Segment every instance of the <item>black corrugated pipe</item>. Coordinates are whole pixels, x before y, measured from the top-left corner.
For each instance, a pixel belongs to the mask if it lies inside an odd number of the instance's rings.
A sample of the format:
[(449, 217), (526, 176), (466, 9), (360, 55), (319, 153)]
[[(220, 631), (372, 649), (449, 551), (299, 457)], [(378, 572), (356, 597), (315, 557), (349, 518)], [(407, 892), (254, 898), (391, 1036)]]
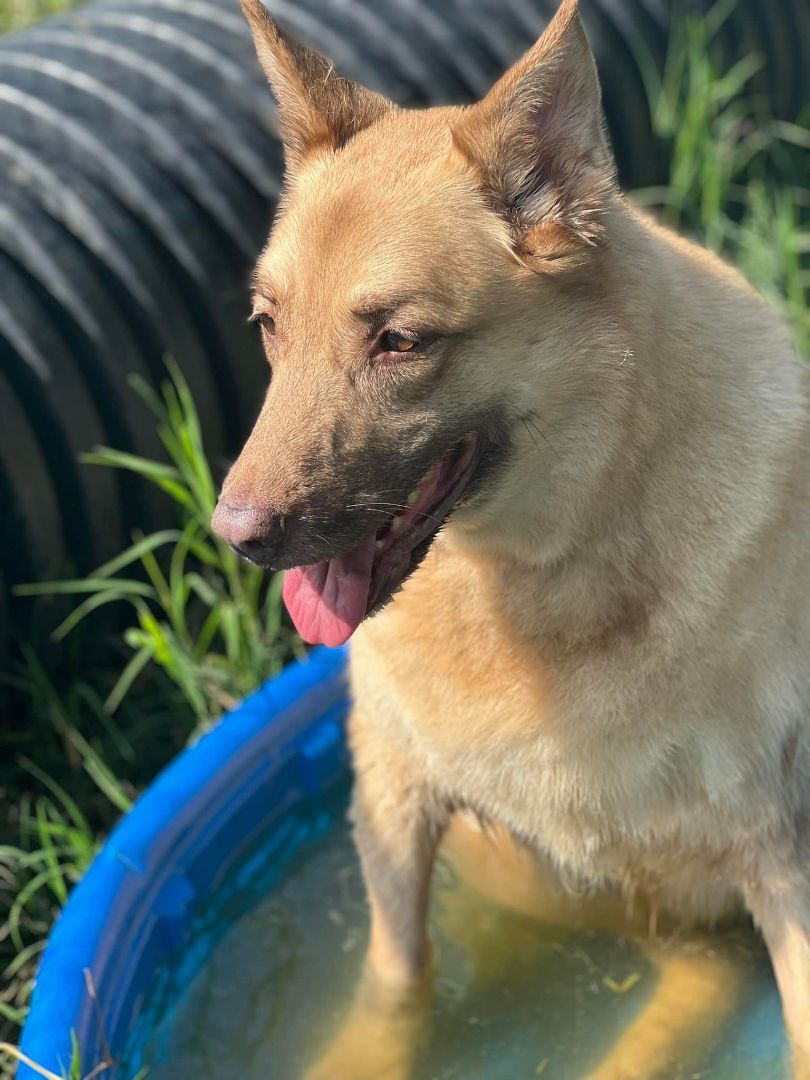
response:
[[(210, 454), (224, 460), (237, 449), (260, 403), (265, 375), (256, 339), (245, 324), (248, 271), (266, 235), (282, 172), (274, 109), (235, 0), (98, 0), (71, 16), (56, 17), (0, 41), (0, 569), (0, 636), (11, 583), (71, 571), (84, 572), (125, 543), (132, 527), (153, 528), (166, 510), (126, 474), (79, 467), (76, 456), (99, 442), (148, 456), (157, 452), (153, 420), (124, 383), (130, 371), (159, 381), (166, 353), (180, 362), (201, 410)], [(484, 93), (499, 72), (533, 41), (556, 6), (555, 0), (269, 0), (268, 6), (293, 33), (330, 56), (339, 69), (407, 105), (469, 100)], [(581, 0), (602, 75), (606, 108), (624, 181), (635, 186), (661, 181), (665, 164), (652, 136), (642, 73), (645, 64), (662, 69), (672, 5), (665, 0)], [(758, 77), (778, 113), (793, 118), (810, 95), (810, 46), (802, 0), (740, 0), (723, 28), (732, 56), (756, 49), (770, 61)]]

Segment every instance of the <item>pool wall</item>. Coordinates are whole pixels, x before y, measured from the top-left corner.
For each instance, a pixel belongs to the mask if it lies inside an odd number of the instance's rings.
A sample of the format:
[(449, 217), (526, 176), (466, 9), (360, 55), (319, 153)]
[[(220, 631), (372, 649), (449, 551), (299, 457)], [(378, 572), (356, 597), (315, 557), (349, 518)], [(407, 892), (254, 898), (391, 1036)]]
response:
[[(156, 971), (183, 943), (200, 905), (260, 832), (299, 800), (325, 792), (346, 776), (347, 758), (343, 724), (348, 705), (345, 650), (318, 649), (255, 692), (193, 746), (177, 757), (160, 775), (111, 834), (56, 922), (42, 961), (20, 1050), (35, 1063), (59, 1075), (68, 1070), (74, 1031), (85, 1075), (107, 1058), (117, 1059), (135, 1022), (144, 993)], [(35, 1080), (39, 1074), (22, 1063), (17, 1074), (19, 1080)]]

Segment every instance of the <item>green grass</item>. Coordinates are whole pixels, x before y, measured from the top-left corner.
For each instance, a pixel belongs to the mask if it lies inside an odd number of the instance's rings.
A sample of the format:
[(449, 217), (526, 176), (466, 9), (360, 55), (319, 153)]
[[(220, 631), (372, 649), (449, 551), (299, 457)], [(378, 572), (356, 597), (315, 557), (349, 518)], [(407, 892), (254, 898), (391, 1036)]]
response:
[(0, 34), (20, 29), (44, 17), (76, 6), (80, 0), (0, 0)]
[[(55, 629), (55, 652), (38, 658), (26, 648), (5, 680), (23, 722), (4, 725), (0, 733), (0, 922), (0, 1039), (13, 1044), (27, 1008), (38, 958), (55, 915), (85, 870), (110, 826), (166, 762), (216, 715), (272, 673), (300, 646), (280, 615), (279, 582), (236, 560), (209, 529), (216, 487), (204, 454), (199, 421), (178, 368), (160, 397), (138, 384), (153, 410), (166, 450), (166, 462), (145, 462), (105, 448), (90, 456), (87, 467), (130, 468), (160, 488), (175, 507), (176, 526), (151, 536), (134, 536), (131, 548), (84, 580), (45, 585), (45, 590), (73, 599), (77, 607)], [(810, 137), (799, 116), (794, 124), (773, 121), (749, 90), (759, 59), (729, 63), (714, 40), (733, 0), (720, 0), (707, 19), (684, 19), (675, 33), (663, 78), (650, 77), (656, 133), (672, 151), (668, 186), (637, 194), (668, 223), (688, 233), (732, 260), (793, 324), (801, 354), (810, 349), (808, 191), (801, 183)], [(82, 641), (98, 631), (103, 611), (115, 606), (129, 613), (128, 630), (115, 641), (119, 663), (91, 671), (82, 660)], [(58, 0), (0, 0), (0, 30), (12, 28), (62, 5)], [(9, 1076), (13, 1058), (0, 1049), (0, 1076)], [(71, 1080), (84, 1079), (77, 1056), (68, 1072)]]
[(806, 186), (810, 109), (794, 123), (774, 120), (751, 90), (751, 80), (763, 63), (762, 57), (750, 56), (729, 64), (718, 45), (717, 34), (733, 10), (736, 0), (718, 0), (705, 18), (687, 17), (674, 23), (666, 67), (660, 80), (652, 76), (653, 127), (663, 144), (671, 146), (669, 181), (665, 188), (636, 192), (636, 200), (657, 209), (664, 224), (690, 234), (737, 266), (794, 326), (798, 352), (805, 358), (810, 352), (810, 311), (808, 307), (810, 236), (810, 190)]
[[(4, 919), (0, 932), (0, 1041), (14, 1041), (25, 1016), (40, 955), (52, 923), (73, 886), (81, 879), (106, 833), (162, 764), (171, 759), (194, 733), (194, 717), (166, 687), (150, 686), (123, 704), (115, 717), (104, 708), (105, 693), (93, 684), (96, 678), (85, 671), (83, 679), (56, 686), (35, 656), (28, 651), (8, 676), (28, 705), (24, 737), (0, 733), (0, 800), (5, 810), (0, 851), (0, 909)], [(12, 1057), (0, 1051), (0, 1078), (11, 1076)], [(85, 1079), (76, 1061), (67, 1076)], [(97, 673), (102, 685), (105, 673)]]
[[(103, 839), (97, 821), (107, 822), (130, 807), (135, 789), (118, 780), (101, 754), (107, 749), (103, 743), (94, 746), (77, 727), (70, 710), (80, 699), (65, 703), (34, 656), (29, 653), (25, 665), (14, 674), (20, 690), (29, 696), (32, 717), (39, 731), (51, 732), (60, 745), (64, 763), (58, 770), (52, 762), (50, 773), (26, 755), (17, 755), (16, 766), (28, 779), (28, 789), (19, 790), (6, 826), (16, 825), (16, 836), (0, 847), (0, 908), (5, 909), (0, 958), (3, 967), (0, 985), (0, 1030), (7, 1039), (12, 1040), (27, 1011), (37, 964), (52, 922), (74, 885), (82, 878)], [(17, 1056), (12, 1044), (0, 1045), (0, 1075), (8, 1076)], [(34, 750), (39, 761), (52, 761), (47, 744)], [(85, 1080), (75, 1060), (67, 1075), (72, 1080)], [(87, 784), (76, 784), (69, 762)], [(76, 707), (76, 714), (89, 710)], [(53, 778), (58, 772), (62, 783)]]
[[(42, 1066), (25, 1055), (13, 1044), (0, 1042), (0, 1069), (4, 1060), (15, 1066), (19, 1063), (24, 1063), (45, 1080), (96, 1080), (114, 1068), (114, 1062), (106, 1052), (103, 1060), (89, 1071), (85, 1071), (82, 1064), (80, 1049), (74, 1032), (71, 1036), (72, 1053), (69, 1063), (61, 1074), (57, 1074)], [(148, 1071), (145, 1067), (134, 1076), (132, 1080), (147, 1080)], [(94, 993), (91, 982), (88, 975), (88, 988)]]
[(129, 548), (84, 579), (32, 584), (18, 588), (19, 594), (79, 597), (81, 602), (52, 631), (57, 645), (90, 629), (102, 610), (114, 604), (129, 612), (129, 625), (120, 636), (121, 667), (91, 680), (86, 669), (74, 681), (63, 674), (57, 687), (35, 653), (23, 643), (21, 658), (4, 681), (24, 705), (29, 722), (24, 732), (0, 734), (14, 758), (14, 767), (0, 768), (0, 778), (11, 811), (6, 830), (13, 835), (0, 849), (0, 907), (7, 912), (0, 940), (0, 1036), (13, 1037), (28, 1007), (37, 961), (53, 918), (89, 865), (104, 833), (117, 816), (128, 810), (137, 792), (189, 737), (194, 737), (302, 650), (301, 642), (284, 620), (280, 595), (281, 575), (269, 575), (238, 559), (210, 528), (217, 490), (204, 450), (199, 417), (178, 365), (170, 363), (171, 375), (158, 395), (140, 380), (132, 384), (152, 410), (167, 460), (155, 462), (102, 447), (84, 458), (86, 466), (130, 470), (159, 488), (175, 509), (176, 527), (136, 538)]
[(83, 457), (84, 464), (131, 471), (160, 489), (174, 505), (178, 525), (147, 536), (136, 535), (130, 547), (83, 579), (38, 583), (17, 588), (18, 595), (73, 595), (86, 597), (53, 631), (54, 642), (60, 642), (99, 610), (111, 604), (129, 606), (133, 621), (122, 637), (130, 655), (102, 704), (107, 714), (114, 714), (145, 670), (156, 669), (174, 684), (199, 727), (204, 727), (272, 675), (300, 648), (300, 641), (283, 624), (281, 598), (282, 575), (269, 575), (236, 557), (211, 528), (211, 517), (216, 504), (217, 488), (205, 454), (200, 422), (187, 385), (177, 365), (170, 362), (171, 377), (158, 397), (142, 380), (132, 380), (133, 386), (152, 410), (168, 461), (148, 460), (105, 447)]

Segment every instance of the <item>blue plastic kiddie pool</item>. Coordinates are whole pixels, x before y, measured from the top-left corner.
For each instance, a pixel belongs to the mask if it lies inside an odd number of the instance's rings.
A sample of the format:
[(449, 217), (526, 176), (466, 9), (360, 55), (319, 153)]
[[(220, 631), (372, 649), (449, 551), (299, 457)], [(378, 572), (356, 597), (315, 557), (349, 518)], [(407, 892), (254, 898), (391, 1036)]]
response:
[[(125, 1080), (299, 1080), (344, 1029), (365, 951), (368, 921), (362, 884), (346, 821), (349, 772), (344, 731), (347, 700), (346, 651), (318, 649), (258, 691), (166, 769), (116, 828), (67, 905), (46, 948), (21, 1049), (26, 1056), (57, 1076), (66, 1075), (74, 1042), (80, 1053), (81, 1075)], [(543, 1075), (546, 1080), (582, 1080), (640, 1017), (662, 975), (638, 943), (588, 931), (562, 930), (493, 902), (474, 875), (465, 877), (450, 855), (443, 855), (435, 873), (430, 924), (438, 968), (429, 1033), (412, 1074), (414, 1080), (516, 1080)], [(716, 992), (719, 1023), (696, 1057), (671, 1070), (670, 1080), (699, 1076), (720, 1080), (782, 1080), (788, 1075), (779, 1002), (764, 950), (750, 934), (716, 944), (740, 962)], [(34, 1080), (38, 1073), (21, 1064), (20, 1080)], [(709, 1011), (715, 999), (703, 989)]]
[[(244, 858), (259, 835), (268, 838), (263, 849), (276, 873), (282, 873), (282, 861), (272, 859), (272, 833), (275, 825), (283, 832), (284, 859), (331, 826), (335, 812), (327, 810), (348, 774), (343, 723), (348, 703), (343, 650), (317, 649), (250, 696), (195, 745), (180, 755), (159, 777), (114, 830), (58, 920), (45, 951), (21, 1045), (24, 1055), (59, 1076), (68, 1069), (74, 1032), (85, 1076), (108, 1055), (119, 1061), (133, 1035), (143, 998), (157, 971), (181, 951), (203, 902)], [(20, 1064), (18, 1080), (35, 1080), (37, 1073)]]

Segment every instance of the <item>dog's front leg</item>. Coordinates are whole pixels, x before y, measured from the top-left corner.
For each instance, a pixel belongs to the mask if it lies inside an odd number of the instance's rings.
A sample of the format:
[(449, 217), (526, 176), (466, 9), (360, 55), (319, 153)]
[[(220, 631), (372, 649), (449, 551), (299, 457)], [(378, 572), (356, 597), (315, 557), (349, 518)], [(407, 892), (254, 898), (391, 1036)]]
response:
[(353, 811), (355, 841), (361, 861), (371, 915), (371, 932), (367, 963), (367, 976), (390, 988), (407, 989), (419, 984), (426, 974), (429, 960), (427, 925), (430, 880), (438, 843), (447, 825), (447, 810), (433, 795), (421, 769), (403, 744), (387, 740), (373, 724), (356, 715), (352, 719), (352, 741), (355, 772)]
[(355, 840), (362, 866), (371, 915), (370, 941), (364, 971), (349, 1014), (328, 1050), (308, 1074), (308, 1080), (404, 1080), (409, 1075), (429, 1010), (429, 954), (427, 920), (430, 880), (436, 850), (447, 821), (446, 811), (433, 795), (416, 761), (402, 744), (385, 738), (378, 725), (355, 711), (350, 723), (355, 771), (353, 810)]
[(760, 927), (768, 947), (782, 1002), (785, 1023), (793, 1054), (793, 1080), (810, 1080), (810, 868), (806, 858), (800, 858), (787, 869), (774, 867), (769, 858), (767, 871), (761, 871), (760, 881), (744, 890), (749, 909)]

